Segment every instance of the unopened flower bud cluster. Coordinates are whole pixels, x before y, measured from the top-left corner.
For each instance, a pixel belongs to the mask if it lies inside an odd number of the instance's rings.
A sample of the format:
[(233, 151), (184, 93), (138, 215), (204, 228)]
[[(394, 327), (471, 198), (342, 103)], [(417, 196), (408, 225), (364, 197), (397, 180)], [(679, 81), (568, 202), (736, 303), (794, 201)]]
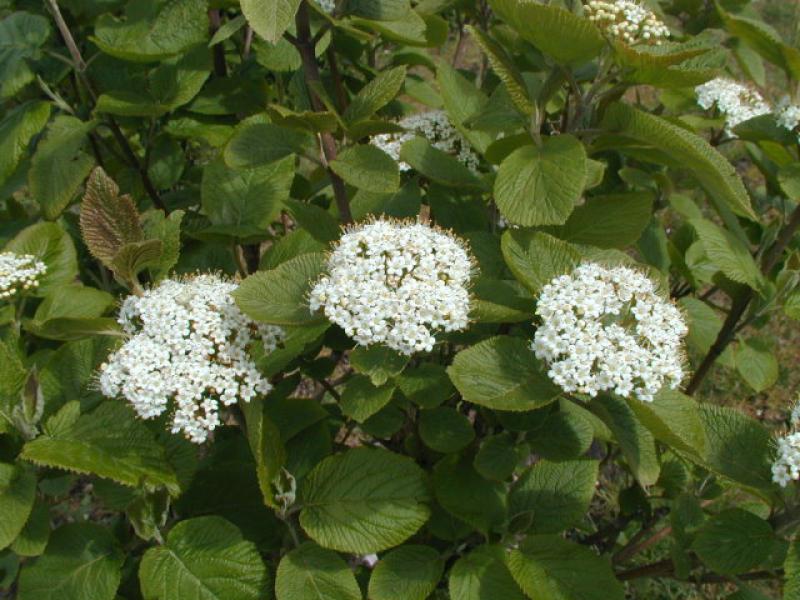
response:
[(448, 233), (424, 224), (378, 220), (350, 228), (336, 245), (327, 263), (327, 274), (316, 283), (310, 295), (310, 307), (313, 313), (322, 308), (327, 318), (344, 329), (345, 333), (362, 345), (383, 344), (403, 354), (433, 350), (436, 332), (461, 330), (467, 327), (470, 301), (468, 287), (473, 268), (471, 259), (462, 242)]
[(400, 120), (398, 124), (407, 131), (400, 133), (390, 133), (377, 135), (372, 138), (371, 143), (381, 149), (398, 162), (400, 170), (405, 172), (411, 169), (410, 165), (400, 160), (400, 152), (403, 145), (408, 141), (418, 136), (423, 137), (434, 147), (454, 157), (471, 170), (477, 172), (479, 161), (479, 157), (472, 149), (469, 143), (464, 137), (452, 124), (444, 111), (431, 111), (410, 116)]
[(24, 291), (38, 287), (40, 277), (46, 272), (47, 268), (45, 264), (32, 255), (9, 252), (1, 252), (0, 257), (0, 300), (7, 299), (17, 294), (20, 290)]
[(654, 13), (633, 0), (612, 0), (608, 1), (592, 0), (585, 7), (588, 18), (610, 35), (629, 45), (640, 43), (659, 45), (670, 35), (670, 30)]
[(193, 442), (201, 444), (220, 423), (219, 408), (269, 392), (271, 385), (258, 371), (248, 352), (250, 343), (259, 339), (268, 353), (275, 348), (283, 334), (280, 328), (254, 323), (239, 310), (230, 294), (238, 285), (215, 274), (205, 274), (182, 280), (166, 280), (139, 297), (130, 295), (123, 303), (118, 320), (130, 338), (101, 367), (99, 382), (102, 393), (109, 397), (123, 396), (141, 417), (147, 419), (157, 417), (174, 405), (172, 433), (182, 432)]
[(622, 397), (634, 397), (649, 402), (665, 386), (675, 389), (684, 377), (682, 341), (688, 330), (682, 315), (675, 305), (658, 295), (653, 282), (642, 273), (627, 267), (606, 268), (594, 263), (584, 263), (571, 274), (557, 277), (544, 287), (537, 303), (536, 315), (542, 319), (531, 345), (537, 357), (548, 364), (550, 378), (565, 391), (595, 396), (604, 390)]
[(733, 137), (732, 129), (741, 123), (750, 119), (772, 112), (772, 109), (757, 90), (727, 78), (716, 78), (695, 88), (699, 106), (706, 110), (716, 107), (725, 118), (725, 131)]
[(777, 453), (776, 458), (772, 466), (772, 475), (773, 481), (783, 487), (785, 487), (792, 481), (800, 480), (800, 401), (798, 401), (793, 408), (790, 419), (790, 423), (792, 430), (786, 435), (777, 439)]

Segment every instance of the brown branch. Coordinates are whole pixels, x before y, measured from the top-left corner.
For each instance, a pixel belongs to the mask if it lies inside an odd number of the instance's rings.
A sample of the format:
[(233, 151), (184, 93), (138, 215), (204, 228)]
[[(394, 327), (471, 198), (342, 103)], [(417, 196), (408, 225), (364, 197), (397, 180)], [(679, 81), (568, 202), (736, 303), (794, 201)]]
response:
[(645, 539), (641, 540), (647, 530), (640, 531), (634, 538), (628, 544), (612, 556), (612, 563), (623, 563), (633, 557), (637, 554), (656, 544), (671, 534), (672, 530), (672, 526), (665, 526)]
[(647, 577), (661, 577), (674, 575), (674, 565), (671, 559), (666, 559), (658, 562), (633, 568), (629, 570), (616, 573), (616, 578), (621, 581), (625, 581), (635, 579)]
[(333, 82), (334, 91), (336, 95), (337, 105), (340, 112), (344, 112), (348, 105), (348, 100), (341, 75), (333, 46), (331, 44), (326, 51), (326, 56), (330, 69)]
[(245, 32), (244, 43), (242, 51), (242, 59), (245, 60), (249, 58), (251, 50), (254, 33), (252, 27), (248, 24), (246, 27)]
[(87, 64), (83, 59), (80, 51), (65, 21), (58, 5), (57, 0), (47, 0), (47, 4), (52, 14), (58, 29), (73, 59), (75, 67), (79, 72), (85, 71)]
[[(215, 76), (223, 78), (227, 76), (227, 68), (225, 56), (224, 43), (218, 43), (213, 47), (214, 65)], [(210, 33), (212, 37), (218, 31), (221, 26), (221, 15), (219, 9), (209, 9), (208, 14), (210, 25)]]

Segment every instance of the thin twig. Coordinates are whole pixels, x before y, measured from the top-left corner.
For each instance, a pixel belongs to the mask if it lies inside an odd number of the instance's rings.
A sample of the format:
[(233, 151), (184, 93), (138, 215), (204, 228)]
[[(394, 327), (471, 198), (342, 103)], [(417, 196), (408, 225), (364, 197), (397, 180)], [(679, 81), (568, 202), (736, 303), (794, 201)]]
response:
[[(227, 68), (225, 56), (224, 44), (220, 43), (215, 45), (213, 49), (214, 63), (214, 71), (216, 76), (223, 78), (227, 76)], [(219, 9), (208, 9), (208, 14), (210, 25), (210, 34), (213, 36), (219, 29), (221, 25), (221, 15)]]

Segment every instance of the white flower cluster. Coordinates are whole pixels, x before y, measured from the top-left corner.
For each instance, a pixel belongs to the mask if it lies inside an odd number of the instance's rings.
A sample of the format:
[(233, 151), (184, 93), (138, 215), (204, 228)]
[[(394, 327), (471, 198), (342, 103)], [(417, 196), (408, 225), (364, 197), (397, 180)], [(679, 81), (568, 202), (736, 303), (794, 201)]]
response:
[(589, 19), (602, 28), (610, 35), (620, 39), (627, 44), (647, 43), (654, 45), (660, 45), (662, 40), (670, 36), (670, 30), (654, 13), (633, 0), (593, 0), (584, 6)]
[(787, 97), (781, 100), (776, 109), (776, 119), (779, 125), (791, 131), (795, 131), (800, 123), (800, 105), (794, 104)]
[(1, 252), (0, 257), (0, 300), (7, 299), (13, 296), (20, 290), (28, 290), (39, 286), (39, 277), (45, 273), (47, 269), (45, 264), (32, 255), (9, 252)]
[(769, 113), (773, 110), (758, 91), (735, 81), (725, 78), (716, 78), (695, 88), (699, 106), (706, 110), (716, 106), (720, 113), (725, 116), (726, 122), (725, 128), (727, 133), (733, 137), (732, 129), (741, 123), (755, 117)]
[(772, 467), (772, 477), (774, 482), (785, 488), (792, 480), (800, 480), (800, 401), (798, 401), (793, 408), (790, 419), (791, 423), (792, 431), (786, 435), (777, 440), (777, 455)]
[(335, 0), (316, 0), (317, 4), (322, 10), (328, 14), (332, 14), (335, 10), (336, 2)]
[(688, 330), (682, 315), (675, 306), (658, 295), (653, 282), (643, 274), (627, 267), (606, 268), (594, 263), (584, 263), (571, 274), (557, 277), (544, 287), (538, 300), (536, 314), (543, 320), (536, 332), (532, 346), (537, 357), (549, 364), (549, 377), (565, 391), (582, 393), (593, 397), (602, 391), (612, 391), (622, 397), (636, 396), (641, 401), (651, 401), (663, 386), (677, 387), (683, 377), (682, 339)]
[[(471, 170), (477, 172), (479, 161), (479, 157), (472, 149), (469, 143), (463, 136), (452, 124), (444, 111), (431, 111), (410, 116), (400, 120), (398, 124), (407, 131), (400, 133), (390, 133), (377, 135), (372, 138), (371, 143), (384, 151), (396, 161), (400, 161), (400, 150), (405, 143), (417, 136), (426, 138), (432, 146), (454, 157)], [(400, 171), (407, 171), (412, 168), (406, 162), (399, 162)]]
[(468, 287), (473, 268), (470, 256), (460, 240), (445, 232), (424, 224), (378, 220), (352, 227), (339, 240), (328, 260), (328, 273), (315, 284), (310, 296), (310, 307), (313, 313), (323, 307), (327, 318), (344, 329), (347, 335), (364, 345), (383, 344), (403, 354), (433, 350), (436, 332), (462, 330), (467, 326), (470, 301)]
[(166, 280), (140, 297), (130, 296), (123, 301), (118, 320), (130, 338), (102, 365), (99, 380), (102, 393), (109, 397), (123, 396), (143, 419), (154, 418), (167, 410), (170, 402), (174, 400), (173, 433), (181, 431), (193, 442), (201, 444), (220, 423), (219, 406), (229, 406), (241, 399), (247, 402), (256, 395), (268, 393), (272, 386), (258, 371), (248, 353), (248, 346), (254, 339), (260, 339), (267, 353), (275, 348), (283, 334), (280, 328), (255, 323), (243, 314), (234, 303), (231, 293), (238, 285), (212, 273), (181, 280)]

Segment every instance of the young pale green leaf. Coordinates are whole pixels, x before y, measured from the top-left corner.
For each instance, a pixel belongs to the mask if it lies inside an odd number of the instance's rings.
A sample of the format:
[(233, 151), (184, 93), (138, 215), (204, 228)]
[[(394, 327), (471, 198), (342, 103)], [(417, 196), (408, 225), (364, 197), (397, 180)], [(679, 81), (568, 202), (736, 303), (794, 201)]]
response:
[(766, 340), (757, 338), (751, 338), (739, 344), (735, 353), (736, 369), (748, 385), (758, 393), (770, 388), (777, 382), (779, 374), (779, 365), (775, 355)]
[(87, 135), (96, 125), (95, 121), (84, 122), (72, 116), (60, 115), (48, 127), (45, 137), (37, 147), (33, 157), (28, 175), (28, 182), (31, 193), (40, 204), (43, 216), (51, 220), (56, 219), (68, 205), (77, 192), (78, 188), (88, 174), (94, 164), (94, 159), (82, 150), (87, 140)]
[(406, 74), (406, 67), (403, 65), (381, 72), (364, 86), (352, 100), (343, 114), (343, 118), (347, 123), (352, 124), (369, 118), (391, 101), (397, 95), (404, 83)]
[(241, 0), (241, 9), (249, 24), (256, 33), (269, 42), (276, 43), (287, 29), (292, 25), (301, 0)]
[(598, 475), (598, 461), (584, 459), (559, 462), (540, 461), (530, 468), (514, 483), (509, 496), (509, 520), (527, 517), (531, 523), (529, 531), (536, 534), (557, 533), (580, 522), (587, 511), (595, 491)]
[(324, 549), (311, 542), (307, 542), (291, 551), (282, 558), (277, 570), (276, 579), (276, 600), (362, 600), (362, 596), (355, 578), (347, 563), (333, 551)]
[(544, 600), (623, 600), (625, 595), (622, 585), (615, 577), (608, 559), (599, 557), (590, 548), (573, 543), (555, 535), (540, 535), (527, 537), (507, 558), (508, 567), (516, 581), (529, 597)]
[(161, 210), (154, 209), (146, 212), (141, 216), (141, 221), (145, 239), (155, 239), (161, 241), (161, 254), (157, 263), (149, 267), (152, 278), (156, 282), (168, 276), (171, 271), (178, 261), (180, 256), (181, 242), (181, 223), (185, 213), (181, 210), (173, 210), (166, 218)]
[(51, 107), (49, 103), (41, 101), (28, 101), (9, 111), (0, 123), (0, 185), (4, 184), (13, 175), (21, 160), (26, 154), (32, 137), (40, 132), (46, 125), (50, 115)]
[(33, 469), (23, 464), (19, 465), (0, 463), (0, 514), (4, 515), (0, 521), (0, 549), (6, 548), (19, 536), (26, 524), (33, 508), (36, 495), (36, 475)]
[(679, 126), (673, 124), (661, 117), (647, 113), (621, 103), (614, 103), (607, 111), (602, 125), (610, 131), (621, 134), (654, 149), (657, 154), (664, 157), (663, 163), (688, 169), (707, 192), (738, 215), (751, 220), (757, 220), (752, 208), (748, 194), (734, 167), (716, 150), (700, 137)]
[(454, 157), (432, 146), (427, 140), (420, 137), (415, 137), (405, 143), (401, 149), (400, 156), (401, 160), (407, 163), (416, 171), (433, 181), (445, 186), (459, 188), (481, 188), (483, 184), (473, 172)]
[(341, 397), (341, 409), (344, 414), (358, 422), (362, 423), (382, 409), (389, 403), (396, 389), (394, 385), (387, 383), (377, 387), (371, 382), (370, 378), (364, 375), (357, 375), (348, 381)]
[(433, 471), (433, 487), (438, 504), (456, 518), (466, 522), (486, 534), (506, 520), (507, 514), (507, 492), (504, 483), (489, 481), (481, 477), (468, 458), (457, 455), (449, 455), (436, 464)]
[(258, 167), (271, 163), (300, 152), (312, 143), (313, 139), (308, 133), (276, 125), (271, 123), (257, 122), (244, 124), (237, 128), (225, 147), (223, 154), (225, 163), (229, 166), (238, 169), (244, 169)]
[(139, 570), (139, 579), (144, 600), (170, 600), (178, 598), (202, 598), (206, 600), (258, 600), (264, 597), (269, 581), (268, 573), (254, 543), (244, 540), (239, 529), (227, 520), (214, 516), (190, 519), (180, 522), (171, 530), (164, 545), (151, 548), (144, 554)]
[(306, 325), (322, 321), (320, 316), (312, 314), (308, 306), (307, 297), (312, 285), (324, 270), (324, 256), (319, 253), (306, 253), (286, 261), (271, 271), (260, 271), (248, 277), (233, 293), (236, 303), (243, 312), (257, 321), (279, 325)]
[(121, 578), (121, 568), (124, 561), (124, 555), (109, 529), (100, 525), (86, 522), (66, 524), (54, 531), (43, 555), (23, 569), (19, 581), (19, 600), (114, 600)]
[(655, 398), (653, 402), (642, 402), (636, 399), (628, 399), (628, 406), (636, 415), (639, 421), (647, 427), (656, 439), (689, 456), (701, 458), (705, 456), (706, 444), (705, 433), (697, 402), (691, 398), (676, 390), (662, 390)]
[(728, 231), (705, 219), (691, 219), (691, 224), (698, 236), (706, 255), (723, 274), (734, 282), (745, 284), (756, 290), (760, 290), (764, 284), (763, 278), (757, 265), (749, 250), (738, 238)]
[(125, 243), (119, 250), (111, 263), (110, 267), (117, 277), (124, 281), (128, 285), (133, 287), (139, 273), (148, 268), (157, 267), (161, 259), (163, 248), (162, 240), (144, 240), (144, 241)]
[(110, 400), (103, 403), (90, 413), (82, 415), (74, 423), (28, 442), (23, 448), (21, 457), (38, 465), (63, 469), (78, 473), (94, 474), (100, 477), (107, 478), (127, 486), (136, 487), (143, 485), (167, 487), (173, 494), (178, 493), (178, 484), (174, 471), (167, 460), (164, 448), (157, 442), (148, 427), (136, 418), (132, 410), (123, 402)]
[(544, 233), (528, 229), (511, 229), (503, 233), (501, 247), (506, 264), (519, 282), (526, 286), (531, 293), (536, 294), (555, 277), (569, 273), (581, 260), (581, 253), (570, 244)]
[(460, 451), (471, 443), (475, 437), (475, 432), (471, 423), (466, 417), (451, 407), (440, 406), (432, 409), (422, 410), (419, 416), (418, 428), (420, 437), (426, 446), (438, 452), (445, 453), (452, 453)]
[(185, 51), (192, 46), (206, 42), (208, 38), (207, 6), (205, 0), (131, 0), (126, 7), (126, 16), (121, 20), (110, 13), (100, 16), (95, 23), (95, 30), (92, 41), (105, 53), (123, 60), (142, 62), (152, 62), (170, 58)]
[(443, 573), (444, 563), (438, 552), (429, 546), (415, 545), (405, 545), (391, 551), (379, 561), (374, 569), (369, 582), (368, 595), (371, 600), (425, 600), (435, 589)]
[(704, 563), (717, 572), (729, 575), (739, 574), (755, 568), (764, 563), (771, 553), (778, 540), (768, 522), (748, 511), (738, 508), (723, 511), (706, 522), (699, 530), (691, 547)]
[(540, 407), (550, 403), (559, 395), (560, 390), (550, 382), (542, 367), (535, 358), (528, 342), (523, 339), (504, 336), (498, 336), (483, 341), (458, 353), (447, 373), (465, 400), (494, 409), (514, 411), (524, 411)]
[(586, 154), (583, 145), (570, 134), (546, 138), (541, 147), (527, 145), (517, 149), (504, 159), (499, 168), (494, 186), (495, 199), (501, 212), (510, 222), (525, 226), (544, 225), (559, 225), (567, 221), (584, 189), (587, 175)]
[(391, 378), (400, 374), (408, 363), (409, 358), (383, 345), (374, 345), (370, 346), (359, 346), (350, 353), (350, 363), (355, 371), (362, 374), (368, 375), (375, 386), (383, 385)]
[(77, 253), (71, 237), (59, 224), (42, 222), (30, 226), (22, 230), (6, 245), (5, 250), (21, 254), (30, 254), (46, 264), (48, 270), (40, 277), (36, 295), (45, 296), (64, 285), (73, 282), (78, 273)]
[(392, 193), (399, 190), (400, 182), (400, 176), (397, 163), (385, 152), (373, 145), (363, 144), (349, 147), (340, 153), (335, 160), (330, 162), (330, 168), (347, 183), (355, 187), (369, 192), (384, 193)]
[(29, 61), (37, 59), (42, 55), (40, 49), (50, 35), (50, 27), (48, 21), (44, 16), (31, 14), (19, 9), (0, 20), (0, 100), (4, 101), (18, 93), (29, 83), (34, 80), (35, 74)]
[(303, 509), (300, 515), (300, 524), (309, 536), (322, 546), (336, 550), (363, 554), (377, 552), (400, 544), (416, 532), (428, 519), (430, 512), (428, 505), (429, 498), (423, 471), (410, 459), (387, 451), (361, 447), (322, 460), (305, 479), (300, 493)]
[(451, 600), (525, 600), (525, 597), (506, 566), (504, 551), (500, 546), (479, 546), (467, 554), (463, 556), (453, 565), (449, 576), (448, 587)]

